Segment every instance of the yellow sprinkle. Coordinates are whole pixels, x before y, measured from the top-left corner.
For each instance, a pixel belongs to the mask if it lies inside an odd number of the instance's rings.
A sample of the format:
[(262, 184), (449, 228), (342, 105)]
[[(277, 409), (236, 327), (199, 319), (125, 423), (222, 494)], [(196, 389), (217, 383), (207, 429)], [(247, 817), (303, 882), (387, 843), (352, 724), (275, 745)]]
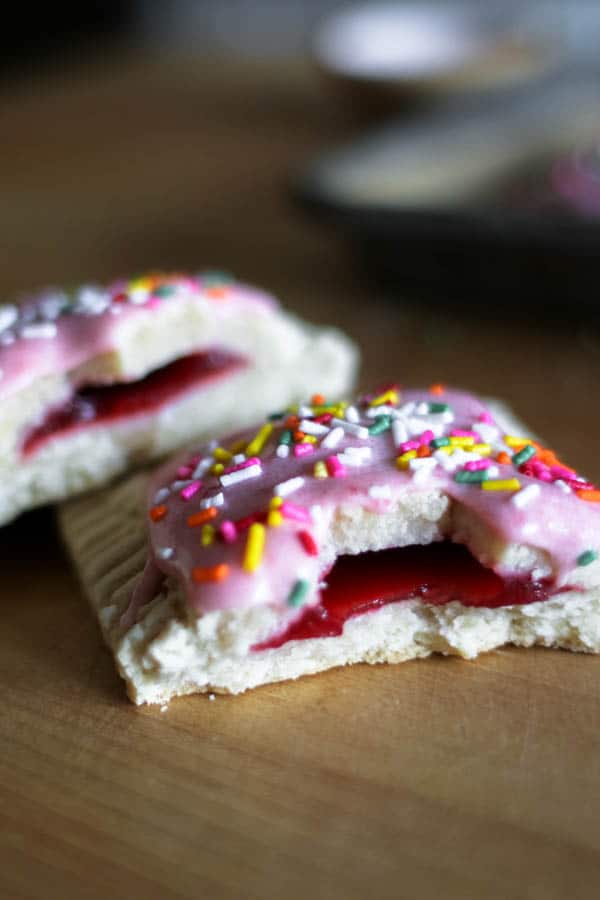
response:
[(313, 470), (313, 474), (315, 478), (323, 479), (328, 477), (327, 467), (323, 461), (318, 461), (320, 462), (315, 463)]
[(398, 393), (394, 390), (389, 390), (372, 399), (370, 402), (369, 406), (392, 405), (397, 405), (398, 401)]
[(222, 474), (224, 470), (224, 466), (222, 463), (218, 462), (212, 466), (210, 470), (211, 474), (216, 475), (220, 475)]
[(214, 540), (215, 534), (215, 529), (213, 525), (209, 524), (202, 525), (201, 534), (201, 542), (202, 546), (208, 546), (212, 544)]
[(417, 457), (417, 450), (410, 450), (397, 457), (396, 461), (398, 468), (403, 469), (408, 469), (409, 465), (409, 461)]
[(128, 290), (131, 291), (140, 289), (149, 290), (152, 285), (152, 280), (149, 276), (144, 276), (133, 280), (128, 283)]
[(245, 452), (247, 456), (251, 457), (259, 455), (270, 435), (273, 429), (273, 423), (265, 423), (259, 430), (255, 437), (250, 442), (246, 447)]
[(527, 444), (531, 444), (532, 440), (527, 438), (519, 437), (511, 435), (505, 435), (504, 440), (507, 445), (512, 448), (519, 447)]
[(484, 443), (479, 443), (481, 444), (476, 444), (471, 448), (473, 452), (475, 452), (482, 456), (486, 456), (491, 454), (492, 450), (491, 445)]
[(473, 447), (475, 441), (473, 437), (465, 436), (454, 436), (449, 438), (451, 446), (466, 447)]
[(232, 453), (229, 451), (221, 447), (217, 447), (213, 452), (214, 459), (218, 462), (223, 462), (221, 463), (229, 462), (232, 458)]
[(481, 486), (483, 490), (502, 491), (515, 491), (519, 490), (521, 486), (520, 482), (516, 477), (511, 479), (487, 480), (481, 482)]
[(456, 449), (451, 445), (444, 445), (444, 446), (437, 448), (436, 452), (442, 452), (448, 455), (452, 455), (454, 453), (454, 449)]
[(315, 444), (317, 441), (317, 437), (312, 435), (304, 434), (304, 436), (302, 439), (302, 443), (310, 443)]
[(255, 522), (249, 528), (244, 554), (243, 567), (246, 572), (251, 573), (255, 571), (261, 564), (263, 554), (265, 539), (265, 527), (260, 523)]
[(270, 499), (269, 505), (270, 510), (277, 510), (282, 506), (283, 502), (283, 498), (279, 496), (275, 496)]
[(279, 510), (275, 509), (271, 509), (267, 517), (267, 522), (268, 526), (273, 527), (278, 527), (282, 524), (283, 520), (283, 515)]

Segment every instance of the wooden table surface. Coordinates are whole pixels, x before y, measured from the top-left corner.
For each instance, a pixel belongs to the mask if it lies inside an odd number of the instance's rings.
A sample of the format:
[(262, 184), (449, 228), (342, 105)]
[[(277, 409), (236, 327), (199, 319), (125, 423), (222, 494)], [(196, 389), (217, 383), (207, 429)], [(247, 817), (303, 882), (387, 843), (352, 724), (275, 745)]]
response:
[[(232, 698), (191, 698), (172, 703), (167, 712), (129, 704), (56, 535), (51, 510), (28, 515), (2, 531), (1, 719), (0, 896), (8, 898), (415, 898), (593, 898), (600, 893), (600, 659), (554, 651), (505, 649), (469, 662), (437, 658), (393, 667), (354, 667)], [(351, 247), (295, 210), (285, 193), (289, 172), (323, 147), (352, 133), (355, 126), (307, 70), (207, 61), (193, 63), (127, 55), (26, 84), (4, 85), (0, 97), (2, 136), (0, 176), (1, 295), (44, 284), (104, 278), (149, 267), (223, 267), (270, 287), (304, 316), (344, 326), (364, 346), (363, 384), (391, 377), (413, 384), (442, 380), (504, 397), (573, 464), (598, 479), (600, 336), (567, 316), (561, 329), (521, 322), (513, 297), (484, 322), (469, 314), (384, 296), (354, 264)]]

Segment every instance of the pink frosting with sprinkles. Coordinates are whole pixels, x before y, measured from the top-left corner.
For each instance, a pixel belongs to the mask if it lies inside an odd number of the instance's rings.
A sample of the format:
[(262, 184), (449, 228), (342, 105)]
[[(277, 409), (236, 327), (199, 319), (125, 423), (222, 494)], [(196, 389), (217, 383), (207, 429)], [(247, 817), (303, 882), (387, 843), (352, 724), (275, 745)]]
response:
[(182, 298), (214, 303), (215, 315), (223, 316), (224, 322), (242, 306), (250, 304), (268, 310), (276, 304), (273, 298), (253, 288), (232, 282), (229, 277), (218, 273), (206, 273), (195, 276), (155, 274), (128, 281), (120, 280), (106, 287), (82, 286), (71, 294), (60, 291), (48, 290), (25, 300), (17, 306), (0, 304), (0, 400), (28, 386), (36, 377), (67, 372), (95, 356), (118, 347), (123, 324), (132, 317), (149, 316), (163, 304), (176, 302)]
[[(524, 436), (507, 434), (478, 397), (459, 391), (402, 390), (392, 387), (353, 402), (327, 404), (320, 396), (308, 404), (276, 415), (256, 429), (183, 455), (164, 465), (151, 479), (148, 498), (150, 549), (146, 575), (134, 593), (126, 618), (132, 621), (152, 595), (148, 589), (161, 576), (172, 576), (180, 583), (190, 607), (198, 613), (263, 605), (294, 606), (300, 594), (304, 604), (317, 604), (321, 562), (317, 554), (338, 507), (356, 505), (375, 511), (384, 511), (406, 494), (440, 489), (486, 523), (504, 542), (534, 546), (548, 553), (554, 586), (577, 585), (576, 573), (598, 557), (600, 546), (600, 492), (545, 448)], [(179, 472), (188, 471), (190, 483), (203, 482), (188, 499)], [(311, 452), (294, 453), (297, 446), (310, 446)]]

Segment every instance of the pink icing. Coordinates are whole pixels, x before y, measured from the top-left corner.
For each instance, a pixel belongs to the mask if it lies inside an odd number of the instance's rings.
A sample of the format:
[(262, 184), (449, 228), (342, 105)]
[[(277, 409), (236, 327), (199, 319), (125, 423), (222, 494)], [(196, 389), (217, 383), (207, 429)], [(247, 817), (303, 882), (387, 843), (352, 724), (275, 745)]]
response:
[[(140, 607), (153, 596), (144, 588), (156, 571), (175, 578), (181, 585), (191, 608), (199, 613), (269, 604), (285, 608), (298, 582), (307, 582), (310, 588), (303, 604), (318, 604), (321, 561), (315, 551), (321, 545), (334, 512), (339, 506), (355, 505), (382, 512), (404, 494), (439, 488), (476, 515), (505, 542), (532, 545), (547, 553), (553, 570), (553, 585), (578, 584), (574, 572), (583, 553), (600, 548), (600, 504), (583, 499), (575, 493), (582, 483), (571, 469), (559, 467), (562, 483), (536, 478), (529, 462), (501, 464), (493, 459), (500, 450), (512, 456), (517, 450), (505, 442), (505, 432), (478, 398), (459, 391), (446, 391), (442, 398), (413, 389), (383, 405), (381, 415), (388, 415), (416, 435), (431, 430), (442, 440), (454, 433), (454, 441), (479, 440), (477, 427), (497, 429), (493, 438), (487, 433), (492, 450), (488, 480), (506, 482), (518, 478), (520, 490), (484, 490), (480, 483), (456, 481), (457, 472), (477, 479), (483, 470), (465, 467), (472, 459), (464, 458), (455, 471), (447, 471), (439, 460), (451, 458), (431, 445), (432, 456), (415, 463), (415, 469), (399, 469), (392, 427), (369, 435), (364, 429), (386, 423), (364, 397), (352, 405), (360, 414), (346, 425), (342, 439), (332, 447), (327, 445), (328, 436), (339, 423), (340, 410), (326, 411), (299, 408), (298, 419), (327, 426), (315, 439), (310, 456), (285, 455), (286, 413), (273, 422), (272, 432), (258, 453), (261, 474), (223, 487), (220, 474), (210, 472), (215, 444), (202, 447), (192, 461), (202, 470), (202, 488), (188, 501), (182, 500), (177, 472), (190, 465), (189, 452), (164, 465), (150, 481), (149, 510), (160, 506), (160, 515), (151, 515), (147, 580), (139, 585), (127, 616), (132, 621)], [(264, 552), (254, 572), (243, 569), (250, 525), (257, 522), (265, 526)], [(258, 428), (226, 440), (222, 446), (236, 453), (256, 436)], [(225, 565), (228, 573), (219, 580), (194, 580), (193, 570), (207, 571)], [(277, 486), (282, 501), (277, 508), (283, 522), (269, 521), (269, 510)], [(328, 477), (316, 477), (315, 463), (327, 463), (334, 457), (336, 462)], [(215, 529), (213, 543), (201, 542), (202, 522)], [(202, 511), (212, 505), (212, 518), (202, 520)], [(189, 526), (189, 514), (201, 514), (197, 524)], [(456, 454), (473, 452), (457, 446)], [(242, 461), (236, 458), (232, 465), (239, 470)], [(300, 446), (306, 439), (296, 434)], [(290, 481), (301, 476), (303, 483)]]
[(34, 379), (45, 375), (67, 372), (97, 355), (108, 352), (118, 346), (123, 324), (133, 317), (150, 316), (161, 304), (176, 302), (183, 297), (201, 302), (212, 301), (215, 315), (222, 317), (225, 329), (228, 317), (244, 306), (252, 305), (265, 310), (271, 309), (275, 302), (270, 296), (246, 286), (232, 283), (223, 276), (206, 276), (161, 275), (148, 276), (128, 282), (118, 281), (105, 288), (81, 287), (71, 297), (59, 291), (47, 291), (26, 300), (16, 308), (16, 319), (3, 321), (3, 314), (10, 311), (9, 307), (0, 307), (0, 400), (28, 386)]

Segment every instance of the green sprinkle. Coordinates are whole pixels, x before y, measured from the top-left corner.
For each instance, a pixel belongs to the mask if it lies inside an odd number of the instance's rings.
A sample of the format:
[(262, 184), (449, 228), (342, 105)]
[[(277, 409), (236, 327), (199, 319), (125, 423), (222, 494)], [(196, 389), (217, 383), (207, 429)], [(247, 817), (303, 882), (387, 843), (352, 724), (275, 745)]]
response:
[(448, 437), (439, 437), (434, 439), (429, 443), (430, 448), (435, 449), (441, 448), (441, 447), (450, 445), (450, 441)]
[(577, 557), (577, 566), (586, 566), (592, 563), (598, 559), (598, 552), (592, 549), (588, 549), (582, 553)]
[(310, 587), (309, 581), (302, 579), (298, 579), (295, 583), (290, 592), (287, 599), (287, 604), (292, 607), (298, 607), (302, 605)]
[(445, 403), (439, 403), (433, 402), (429, 404), (429, 413), (441, 413), (449, 411), (449, 405)]
[(480, 470), (461, 470), (456, 473), (454, 477), (454, 480), (459, 483), (478, 483), (487, 480), (488, 469), (482, 469)]
[(391, 420), (390, 416), (386, 414), (383, 414), (375, 417), (374, 424), (369, 427), (368, 431), (371, 436), (380, 434), (391, 427)]
[(210, 287), (215, 287), (228, 285), (234, 282), (234, 279), (232, 275), (226, 272), (217, 270), (210, 270), (212, 271), (202, 272), (199, 277), (203, 286)]
[(512, 456), (512, 461), (515, 466), (519, 466), (523, 464), (532, 458), (536, 453), (536, 449), (531, 445), (527, 445), (521, 450)]
[(279, 443), (288, 445), (292, 444), (293, 434), (291, 430), (286, 430), (282, 432), (282, 433), (279, 439)]
[(153, 296), (161, 298), (165, 298), (174, 295), (177, 291), (177, 287), (173, 285), (165, 284), (156, 287), (152, 292)]
[(276, 421), (282, 418), (285, 414), (285, 412), (281, 411), (283, 412), (275, 412), (268, 415), (268, 421)]

